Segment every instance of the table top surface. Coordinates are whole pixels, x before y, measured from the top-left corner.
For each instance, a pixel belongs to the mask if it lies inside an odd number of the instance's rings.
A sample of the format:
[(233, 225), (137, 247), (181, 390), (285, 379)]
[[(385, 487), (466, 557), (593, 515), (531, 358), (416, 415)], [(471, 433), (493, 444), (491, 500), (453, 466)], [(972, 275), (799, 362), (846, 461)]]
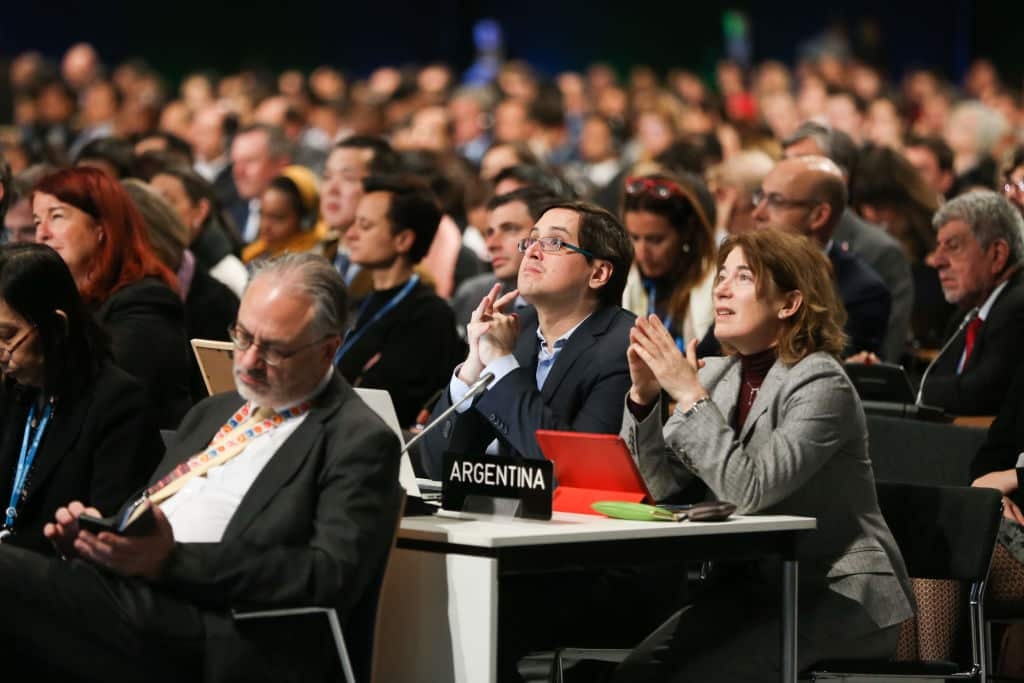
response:
[(415, 516), (403, 518), (399, 534), (400, 539), (492, 548), (563, 543), (673, 537), (811, 530), (816, 529), (816, 520), (811, 517), (780, 515), (735, 515), (724, 522), (641, 522), (613, 519), (602, 516), (555, 512), (550, 521), (528, 519), (473, 513), (463, 513), (443, 510), (432, 516)]

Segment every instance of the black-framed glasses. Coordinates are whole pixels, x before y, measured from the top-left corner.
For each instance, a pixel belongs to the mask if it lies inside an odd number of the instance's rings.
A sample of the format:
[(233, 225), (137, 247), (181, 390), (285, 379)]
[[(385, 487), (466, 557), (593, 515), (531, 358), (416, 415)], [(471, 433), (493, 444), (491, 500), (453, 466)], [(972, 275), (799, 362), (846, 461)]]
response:
[(755, 208), (761, 205), (762, 202), (767, 202), (769, 208), (813, 207), (824, 202), (817, 199), (796, 199), (788, 198), (778, 193), (766, 193), (763, 189), (759, 188), (753, 192), (751, 197), (752, 203)]
[(589, 258), (597, 258), (593, 253), (578, 246), (565, 241), (557, 237), (545, 237), (535, 238), (531, 237), (518, 240), (517, 247), (519, 252), (524, 253), (530, 249), (535, 244), (539, 244), (542, 251), (546, 253), (559, 253), (563, 247), (575, 252), (579, 253)]
[(316, 345), (331, 337), (338, 335), (330, 334), (294, 349), (288, 350), (281, 349), (271, 344), (257, 344), (253, 335), (236, 323), (228, 327), (228, 335), (237, 350), (246, 351), (251, 347), (255, 347), (259, 356), (267, 365), (278, 366), (302, 351)]
[(9, 345), (0, 343), (0, 361), (5, 362), (9, 360), (20, 346), (24, 343), (36, 328), (33, 324), (12, 343)]

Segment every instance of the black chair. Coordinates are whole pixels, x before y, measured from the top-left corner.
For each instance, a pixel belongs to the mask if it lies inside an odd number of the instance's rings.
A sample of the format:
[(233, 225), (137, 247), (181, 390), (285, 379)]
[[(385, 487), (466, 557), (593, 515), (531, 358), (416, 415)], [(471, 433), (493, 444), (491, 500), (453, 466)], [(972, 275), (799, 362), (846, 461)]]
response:
[[(397, 535), (405, 502), (405, 492), (398, 488), (392, 511), (392, 538), (386, 552), (381, 557), (368, 559), (377, 567), (371, 583), (354, 606), (343, 626), (335, 607), (305, 606), (253, 611), (234, 611), (232, 615), (236, 622), (269, 622), (272, 629), (289, 636), (287, 642), (300, 648), (309, 661), (317, 660), (323, 652), (322, 647), (333, 645), (345, 683), (367, 683), (371, 681), (376, 626), (380, 592), (389, 560)], [(311, 630), (308, 620), (323, 617)], [(270, 634), (270, 640), (277, 644), (279, 639)]]
[(857, 679), (870, 680), (885, 676), (912, 679), (967, 680), (986, 681), (984, 616), (983, 609), (984, 591), (1002, 513), (1002, 497), (996, 489), (932, 486), (879, 482), (877, 488), (880, 508), (901, 551), (911, 577), (960, 581), (969, 585), (969, 605), (971, 644), (971, 661), (968, 666), (946, 661), (927, 661), (905, 662), (861, 660), (818, 662), (812, 669), (811, 680)]
[(926, 422), (908, 419), (868, 415), (869, 452), (876, 480), (950, 486), (968, 486), (970, 482), (970, 463), (985, 438), (987, 430), (944, 423)]

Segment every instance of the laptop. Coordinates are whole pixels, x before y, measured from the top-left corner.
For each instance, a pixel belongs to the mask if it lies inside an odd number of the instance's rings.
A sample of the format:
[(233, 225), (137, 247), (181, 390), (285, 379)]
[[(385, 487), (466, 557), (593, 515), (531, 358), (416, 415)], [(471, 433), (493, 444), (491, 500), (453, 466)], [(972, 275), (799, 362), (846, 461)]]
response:
[[(385, 423), (398, 437), (400, 444), (404, 445), (404, 438), (390, 394), (385, 390), (358, 387), (354, 389), (357, 394)], [(402, 452), (400, 463), (399, 481), (409, 497), (423, 498), (414, 472), (408, 452)]]
[(554, 493), (552, 506), (554, 511), (600, 515), (590, 507), (594, 501), (654, 502), (625, 441), (617, 435), (545, 430), (537, 430), (536, 437), (543, 454), (554, 464), (554, 476), (557, 483)]
[(191, 345), (208, 393), (212, 395), (236, 390), (233, 367), (233, 356), (234, 346), (232, 342), (197, 339), (191, 339)]

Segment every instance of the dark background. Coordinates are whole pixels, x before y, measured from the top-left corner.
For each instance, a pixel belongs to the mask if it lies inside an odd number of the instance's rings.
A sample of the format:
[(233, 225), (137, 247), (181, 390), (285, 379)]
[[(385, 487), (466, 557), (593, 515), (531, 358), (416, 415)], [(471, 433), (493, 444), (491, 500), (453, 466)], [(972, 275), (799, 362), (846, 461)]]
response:
[(166, 2), (11, 0), (0, 7), (0, 59), (5, 60), (25, 49), (36, 49), (56, 58), (72, 43), (82, 40), (94, 43), (107, 64), (136, 56), (142, 57), (173, 81), (198, 67), (228, 73), (243, 67), (306, 68), (329, 62), (358, 77), (380, 64), (443, 61), (463, 69), (473, 60), (472, 26), (479, 18), (494, 17), (504, 25), (508, 58), (524, 58), (546, 73), (582, 67), (600, 58), (625, 71), (632, 64), (647, 63), (661, 70), (681, 64), (710, 76), (713, 62), (723, 54), (722, 11), (729, 7), (742, 10), (751, 18), (754, 62), (775, 57), (791, 63), (799, 44), (833, 23), (844, 26), (856, 45), (866, 18), (880, 29), (881, 41), (866, 52), (894, 77), (915, 65), (929, 65), (958, 80), (972, 57), (991, 56), (1014, 86), (1021, 78), (1020, 42), (1024, 34), (1024, 5), (992, 2), (926, 2), (922, 0), (841, 2), (785, 0), (723, 4), (704, 1), (661, 2), (557, 0), (400, 2), (307, 0), (300, 2), (189, 0)]

